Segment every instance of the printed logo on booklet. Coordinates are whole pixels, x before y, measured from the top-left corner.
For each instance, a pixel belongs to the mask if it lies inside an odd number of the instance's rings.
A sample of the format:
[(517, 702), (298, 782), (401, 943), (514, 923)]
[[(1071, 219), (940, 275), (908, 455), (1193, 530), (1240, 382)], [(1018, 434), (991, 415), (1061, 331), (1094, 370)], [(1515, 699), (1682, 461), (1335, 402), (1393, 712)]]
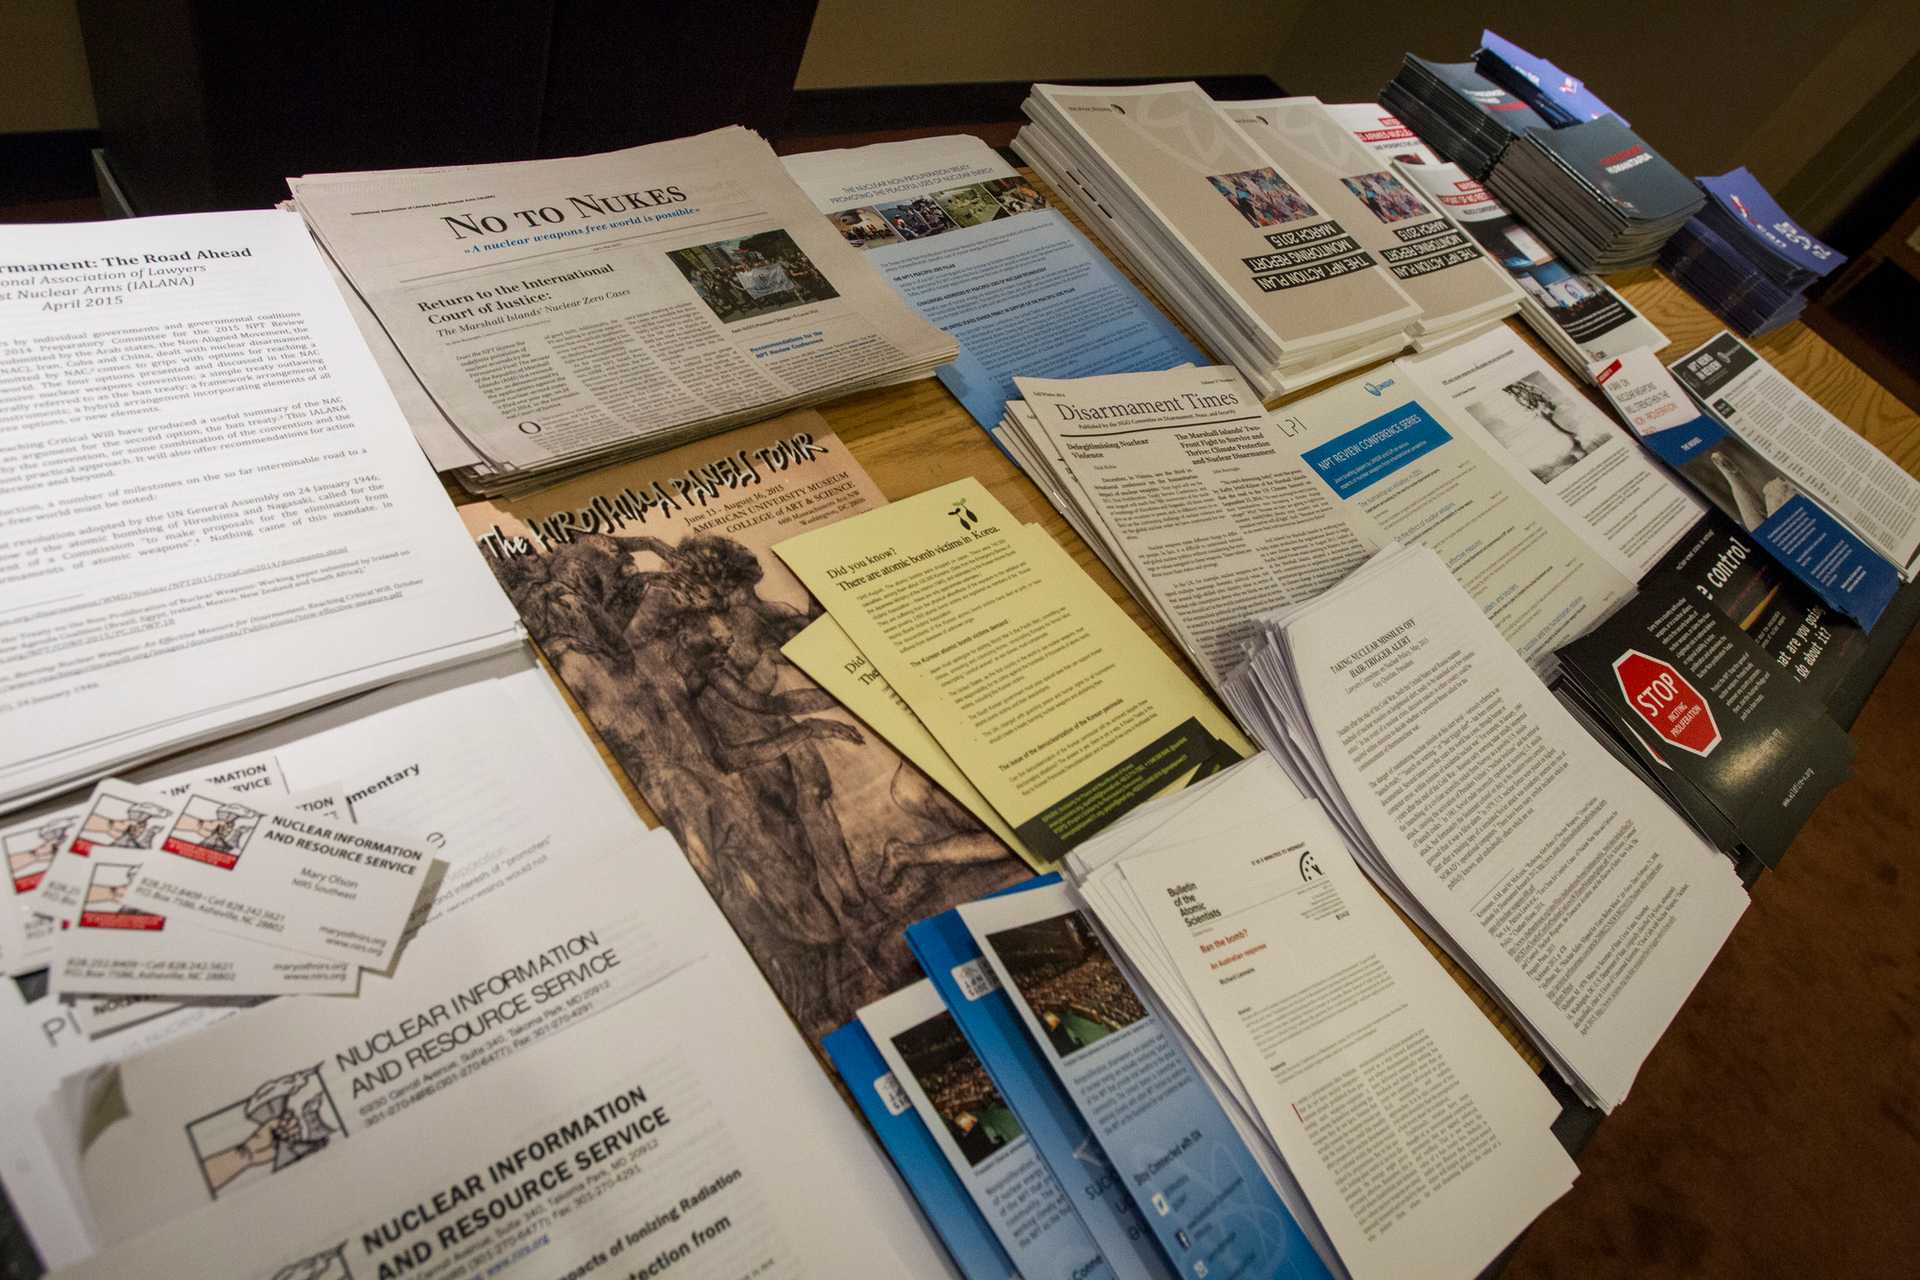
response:
[(1705, 758), (1721, 743), (1721, 732), (1705, 699), (1671, 664), (1630, 648), (1613, 662), (1613, 671), (1629, 704), (1663, 741)]

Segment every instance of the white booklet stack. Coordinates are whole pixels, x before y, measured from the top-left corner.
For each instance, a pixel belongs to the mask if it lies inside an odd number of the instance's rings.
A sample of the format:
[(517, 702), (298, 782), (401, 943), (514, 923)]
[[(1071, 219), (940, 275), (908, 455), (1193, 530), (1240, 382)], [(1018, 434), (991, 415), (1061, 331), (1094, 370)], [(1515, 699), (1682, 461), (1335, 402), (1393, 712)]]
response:
[(1120, 959), (1207, 1080), (1311, 1237), (1326, 1244), (1353, 1278), (1406, 1275), (1467, 1278), (1479, 1274), (1529, 1222), (1570, 1187), (1578, 1171), (1549, 1129), (1561, 1110), (1551, 1093), (1363, 878), (1343, 837), (1317, 801), (1303, 797), (1271, 755), (1261, 754), (1197, 787), (1136, 810), (1071, 853), (1062, 869)]
[(732, 127), (693, 137), (593, 156), (483, 166), (319, 175), (290, 179), (296, 205), (362, 305), (360, 322), (431, 461), (478, 493), (518, 493), (614, 459), (659, 451), (734, 425), (934, 371), (956, 355), (956, 342), (916, 315), (860, 252), (829, 226), (760, 136)]
[(1373, 103), (1325, 105), (1327, 114), (1427, 200), (1446, 209), (1489, 258), (1500, 265), (1524, 293), (1521, 315), (1540, 337), (1569, 365), (1584, 372), (1593, 361), (1610, 359), (1639, 348), (1661, 349), (1668, 338), (1621, 296), (1595, 276), (1579, 272), (1557, 257), (1547, 243), (1458, 166), (1445, 160), (1388, 110)]
[(1265, 641), (1226, 685), (1230, 704), (1301, 789), (1319, 799), (1373, 882), (1498, 1000), (1582, 1097), (1605, 1111), (1623, 1100), (1641, 1064), (1737, 921), (1748, 900), (1731, 865), (1570, 717), (1432, 551), (1394, 545), (1319, 599), (1260, 618)]
[(1363, 247), (1375, 254), (1422, 311), (1410, 329), (1416, 349), (1428, 350), (1479, 332), (1520, 309), (1525, 294), (1503, 268), (1452, 218), (1446, 206), (1412, 185), (1387, 162), (1359, 142), (1315, 97), (1293, 97), (1221, 104), (1230, 117), (1268, 153), (1287, 165), (1311, 198), (1343, 220)]
[(1360, 220), (1379, 222), (1357, 196), (1337, 210), (1316, 202), (1285, 160), (1269, 153), (1194, 82), (1125, 87), (1035, 85), (1023, 108), (1033, 123), (1020, 132), (1013, 146), (1132, 270), (1218, 354), (1230, 360), (1266, 400), (1407, 348), (1423, 310), (1379, 257), (1362, 243)]

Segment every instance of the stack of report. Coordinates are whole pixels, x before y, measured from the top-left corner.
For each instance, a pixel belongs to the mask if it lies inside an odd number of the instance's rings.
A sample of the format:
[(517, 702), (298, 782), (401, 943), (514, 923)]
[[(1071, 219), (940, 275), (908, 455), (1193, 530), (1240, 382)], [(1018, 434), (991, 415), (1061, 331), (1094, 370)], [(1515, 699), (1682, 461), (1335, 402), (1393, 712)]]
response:
[[(1578, 1171), (1549, 1129), (1561, 1107), (1508, 1043), (1362, 877), (1350, 847), (1318, 802), (1301, 796), (1271, 755), (1261, 754), (1195, 789), (1138, 810), (1070, 855), (1063, 870), (1144, 1002), (1209, 1082), (1310, 1236), (1324, 1238), (1349, 1276), (1473, 1277), (1571, 1184)], [(1353, 1176), (1361, 1168), (1383, 1171), (1369, 1180)]]
[(1519, 309), (1524, 296), (1511, 277), (1452, 215), (1444, 203), (1421, 191), (1351, 135), (1317, 98), (1297, 97), (1221, 104), (1231, 119), (1302, 182), (1306, 196), (1349, 226), (1362, 247), (1379, 258), (1422, 312), (1409, 328), (1416, 349), (1427, 350), (1481, 331)]
[(1482, 32), (1481, 47), (1475, 54), (1475, 65), (1479, 73), (1522, 100), (1556, 129), (1611, 115), (1627, 121), (1594, 94), (1579, 80), (1548, 60), (1534, 55), (1489, 29)]
[(1641, 348), (1659, 350), (1669, 340), (1628, 301), (1596, 277), (1579, 273), (1557, 258), (1551, 248), (1460, 167), (1445, 160), (1396, 117), (1375, 103), (1329, 105), (1326, 110), (1361, 143), (1415, 188), (1448, 213), (1523, 291), (1521, 314), (1532, 329), (1569, 365), (1584, 372), (1592, 361), (1610, 359)]
[(1613, 116), (1556, 129), (1535, 127), (1520, 136), (1485, 177), (1487, 184), (1505, 204), (1545, 236), (1562, 256), (1580, 270), (1600, 273), (1646, 266), (1655, 260), (1665, 242), (1706, 203), (1701, 190)]
[(1736, 922), (1747, 901), (1732, 865), (1572, 719), (1431, 549), (1389, 546), (1340, 586), (1309, 602), (1260, 617), (1263, 642), (1226, 684), (1227, 701), (1303, 792), (1320, 800), (1373, 883), (1502, 1004), (1581, 1097), (1605, 1111), (1623, 1100), (1639, 1067)]
[(1472, 63), (1436, 63), (1409, 53), (1394, 77), (1381, 91), (1380, 102), (1437, 150), (1476, 179), (1483, 179), (1515, 139), (1530, 129), (1552, 127), (1526, 103), (1480, 74)]
[(1849, 776), (1854, 745), (1814, 694), (1683, 578), (1661, 576), (1645, 583), (1637, 596), (1594, 631), (1562, 649), (1555, 691), (1585, 725), (1718, 848), (1738, 859), (1755, 858), (1769, 867), (1777, 867), (1803, 824), (1826, 793)]
[(1661, 250), (1660, 264), (1673, 278), (1746, 337), (1758, 336), (1793, 322), (1805, 308), (1805, 290), (1847, 260), (1799, 226), (1748, 170), (1741, 166), (1723, 175), (1698, 179), (1708, 198), (1700, 213), (1681, 227)]
[(1365, 247), (1378, 225), (1413, 216), (1412, 196), (1350, 183), (1338, 208), (1308, 193), (1309, 182), (1242, 128), (1195, 83), (1125, 87), (1035, 85), (1023, 108), (1032, 123), (1021, 130), (1013, 146), (1077, 211), (1084, 222), (1219, 356), (1230, 360), (1267, 400), (1402, 350), (1423, 312), (1380, 254)]
[(318, 175), (289, 180), (295, 205), (344, 278), (362, 328), (431, 462), (477, 493), (520, 493), (573, 473), (861, 390), (928, 374), (955, 357), (956, 342), (919, 317), (853, 245), (825, 220), (760, 136), (732, 126), (698, 136), (593, 156), (480, 166)]

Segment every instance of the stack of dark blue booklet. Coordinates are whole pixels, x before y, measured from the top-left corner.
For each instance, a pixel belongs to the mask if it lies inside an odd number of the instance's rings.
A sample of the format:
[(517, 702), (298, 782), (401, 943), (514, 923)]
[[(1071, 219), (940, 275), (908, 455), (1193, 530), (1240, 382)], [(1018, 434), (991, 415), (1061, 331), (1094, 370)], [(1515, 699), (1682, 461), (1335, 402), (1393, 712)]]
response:
[(1659, 262), (1678, 282), (1745, 336), (1759, 336), (1793, 321), (1805, 307), (1804, 291), (1845, 261), (1845, 257), (1801, 228), (1744, 167), (1723, 175), (1698, 179), (1709, 200), (1699, 214), (1680, 229), (1663, 249)]
[(1557, 129), (1543, 126), (1528, 130), (1508, 147), (1484, 180), (1499, 200), (1550, 243), (1560, 256), (1581, 272), (1602, 273), (1651, 265), (1667, 240), (1707, 202), (1704, 193), (1613, 115)]
[(1380, 102), (1438, 152), (1477, 179), (1483, 179), (1510, 143), (1528, 129), (1548, 127), (1547, 122), (1523, 101), (1480, 74), (1472, 63), (1435, 63), (1408, 53), (1398, 73), (1381, 91)]
[(1488, 29), (1482, 32), (1481, 47), (1474, 56), (1478, 73), (1523, 101), (1553, 127), (1562, 128), (1610, 115), (1619, 115), (1580, 81), (1548, 60), (1530, 53)]

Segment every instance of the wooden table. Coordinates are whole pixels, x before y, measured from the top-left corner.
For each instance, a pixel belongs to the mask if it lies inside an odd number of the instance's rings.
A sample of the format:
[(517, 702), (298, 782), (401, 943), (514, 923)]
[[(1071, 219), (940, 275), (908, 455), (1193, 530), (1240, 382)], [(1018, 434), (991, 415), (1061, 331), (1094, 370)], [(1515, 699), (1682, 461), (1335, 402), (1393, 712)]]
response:
[[(899, 499), (965, 476), (978, 477), (1019, 519), (1043, 525), (1092, 578), (1203, 688), (1205, 684), (1183, 654), (1023, 473), (1016, 468), (937, 380), (929, 379), (852, 396), (822, 407), (823, 416), (889, 499)], [(1796, 322), (1752, 344), (1772, 363), (1841, 420), (1854, 427), (1909, 470), (1920, 475), (1920, 418), (1805, 326)], [(1672, 281), (1651, 268), (1612, 277), (1608, 280), (1671, 339), (1662, 356), (1668, 361), (1705, 341), (1726, 325)], [(1545, 1070), (1545, 1061), (1486, 993), (1432, 942), (1421, 935), (1431, 952), (1536, 1072)], [(653, 826), (660, 822), (575, 704), (574, 711), (637, 811)], [(1559, 360), (1517, 317), (1507, 322), (1552, 362)], [(1566, 1135), (1584, 1136), (1594, 1117), (1581, 1122), (1568, 1118)], [(1316, 393), (1317, 387), (1269, 402), (1278, 406)], [(1588, 386), (1587, 394), (1611, 418), (1605, 402)], [(1571, 381), (1586, 386), (1579, 370), (1565, 370)], [(1030, 179), (1051, 196), (1044, 183), (1023, 169)], [(1364, 377), (1368, 370), (1355, 370), (1342, 377)]]

